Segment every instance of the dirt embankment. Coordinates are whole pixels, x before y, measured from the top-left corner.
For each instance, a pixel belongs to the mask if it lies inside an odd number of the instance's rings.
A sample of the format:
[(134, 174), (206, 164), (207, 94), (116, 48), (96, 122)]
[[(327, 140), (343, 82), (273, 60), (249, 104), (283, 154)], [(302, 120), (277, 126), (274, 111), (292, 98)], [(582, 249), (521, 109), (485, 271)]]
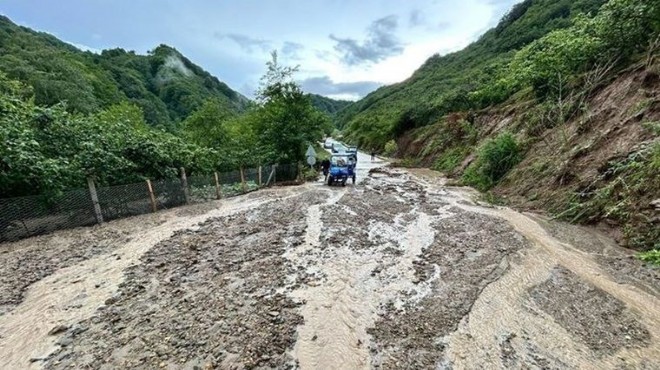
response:
[[(476, 150), (482, 142), (506, 130), (515, 134), (526, 150), (524, 158), (492, 191), (510, 205), (523, 209), (544, 210), (557, 215), (594, 197), (595, 192), (611, 183), (620, 163), (660, 141), (657, 125), (660, 121), (660, 79), (657, 66), (647, 69), (641, 67), (623, 73), (592, 93), (570, 120), (562, 125), (550, 120), (555, 115), (533, 102), (491, 109), (483, 112), (454, 114), (437, 124), (410, 131), (398, 140), (400, 157), (414, 158), (419, 165), (432, 167), (448, 148), (458, 144), (468, 148), (459, 155), (465, 155), (450, 175), (460, 177), (463, 171), (475, 157)], [(660, 209), (651, 203), (660, 197), (660, 175), (657, 170), (644, 173), (645, 190), (630, 195), (626, 184), (608, 190), (606, 197), (612, 200), (612, 204), (603, 205), (604, 210), (595, 208), (591, 217), (586, 211), (575, 217), (576, 221), (597, 223), (620, 243), (627, 244), (631, 235), (623, 235), (623, 228), (660, 229)], [(476, 140), (465, 139), (469, 135), (460, 129), (460, 121), (469, 121), (476, 132)]]

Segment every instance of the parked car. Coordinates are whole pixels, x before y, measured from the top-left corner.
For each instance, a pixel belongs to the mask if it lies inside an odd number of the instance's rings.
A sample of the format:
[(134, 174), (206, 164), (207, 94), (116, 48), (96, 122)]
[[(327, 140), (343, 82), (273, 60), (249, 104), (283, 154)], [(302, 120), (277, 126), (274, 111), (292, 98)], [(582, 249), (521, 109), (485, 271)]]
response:
[(332, 145), (332, 153), (335, 154), (342, 153), (346, 153), (347, 149), (347, 147), (340, 143), (336, 142), (335, 141)]
[(326, 149), (331, 149), (333, 145), (334, 141), (332, 138), (327, 138), (324, 142), (323, 147)]

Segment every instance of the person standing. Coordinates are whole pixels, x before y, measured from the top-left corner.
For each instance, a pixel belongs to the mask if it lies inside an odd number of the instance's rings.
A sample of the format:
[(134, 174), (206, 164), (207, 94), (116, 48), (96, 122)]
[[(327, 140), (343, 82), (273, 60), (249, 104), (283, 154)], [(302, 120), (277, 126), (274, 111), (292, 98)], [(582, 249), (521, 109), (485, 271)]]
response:
[(327, 178), (329, 171), (330, 165), (330, 161), (329, 159), (325, 159), (321, 162), (322, 172), (323, 170), (324, 179), (328, 179)]
[(371, 160), (372, 162), (375, 161), (376, 154), (374, 149), (373, 151), (372, 149), (371, 154)]

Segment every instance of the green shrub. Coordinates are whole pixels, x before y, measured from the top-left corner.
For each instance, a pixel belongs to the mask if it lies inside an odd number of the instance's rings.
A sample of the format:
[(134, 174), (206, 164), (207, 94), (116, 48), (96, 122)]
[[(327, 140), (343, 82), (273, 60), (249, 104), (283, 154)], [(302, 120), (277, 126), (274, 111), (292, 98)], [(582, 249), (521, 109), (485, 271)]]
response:
[(303, 179), (305, 181), (309, 181), (314, 182), (312, 181), (317, 181), (319, 177), (319, 172), (315, 169), (310, 168), (306, 166), (302, 173)]
[(638, 256), (641, 260), (645, 261), (657, 266), (660, 266), (660, 249), (654, 249), (656, 250), (652, 250), (645, 252), (639, 253)]
[(419, 160), (415, 158), (410, 157), (406, 157), (397, 162), (397, 166), (407, 168), (415, 168), (420, 166)]
[(521, 148), (511, 133), (503, 133), (495, 138), (487, 141), (479, 150), (476, 161), (471, 164), (465, 172), (462, 179), (467, 184), (473, 186), (482, 191), (485, 191), (491, 188), (512, 168), (522, 159)]
[(592, 187), (574, 193), (565, 210), (554, 217), (571, 222), (594, 223), (604, 219), (616, 220), (622, 225), (626, 245), (639, 250), (648, 250), (660, 248), (660, 230), (654, 220), (652, 211), (646, 210), (649, 201), (655, 199), (654, 194), (660, 194), (660, 144), (654, 143), (630, 154), (626, 159), (610, 162), (598, 181), (594, 182)]
[(432, 167), (432, 169), (436, 170), (441, 172), (448, 173), (454, 170), (469, 153), (469, 148), (463, 147), (456, 147), (447, 150), (438, 157)]
[(385, 144), (384, 151), (384, 155), (390, 157), (394, 155), (398, 150), (398, 147), (395, 141), (394, 140), (390, 140)]

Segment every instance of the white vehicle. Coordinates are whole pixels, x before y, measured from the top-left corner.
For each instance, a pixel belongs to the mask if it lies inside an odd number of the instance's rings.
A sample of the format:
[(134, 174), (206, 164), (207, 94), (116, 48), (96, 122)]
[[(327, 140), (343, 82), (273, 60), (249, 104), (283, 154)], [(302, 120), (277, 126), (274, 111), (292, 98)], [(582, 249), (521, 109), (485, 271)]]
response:
[(326, 149), (331, 149), (333, 145), (334, 141), (332, 138), (327, 138), (324, 142), (323, 147)]

